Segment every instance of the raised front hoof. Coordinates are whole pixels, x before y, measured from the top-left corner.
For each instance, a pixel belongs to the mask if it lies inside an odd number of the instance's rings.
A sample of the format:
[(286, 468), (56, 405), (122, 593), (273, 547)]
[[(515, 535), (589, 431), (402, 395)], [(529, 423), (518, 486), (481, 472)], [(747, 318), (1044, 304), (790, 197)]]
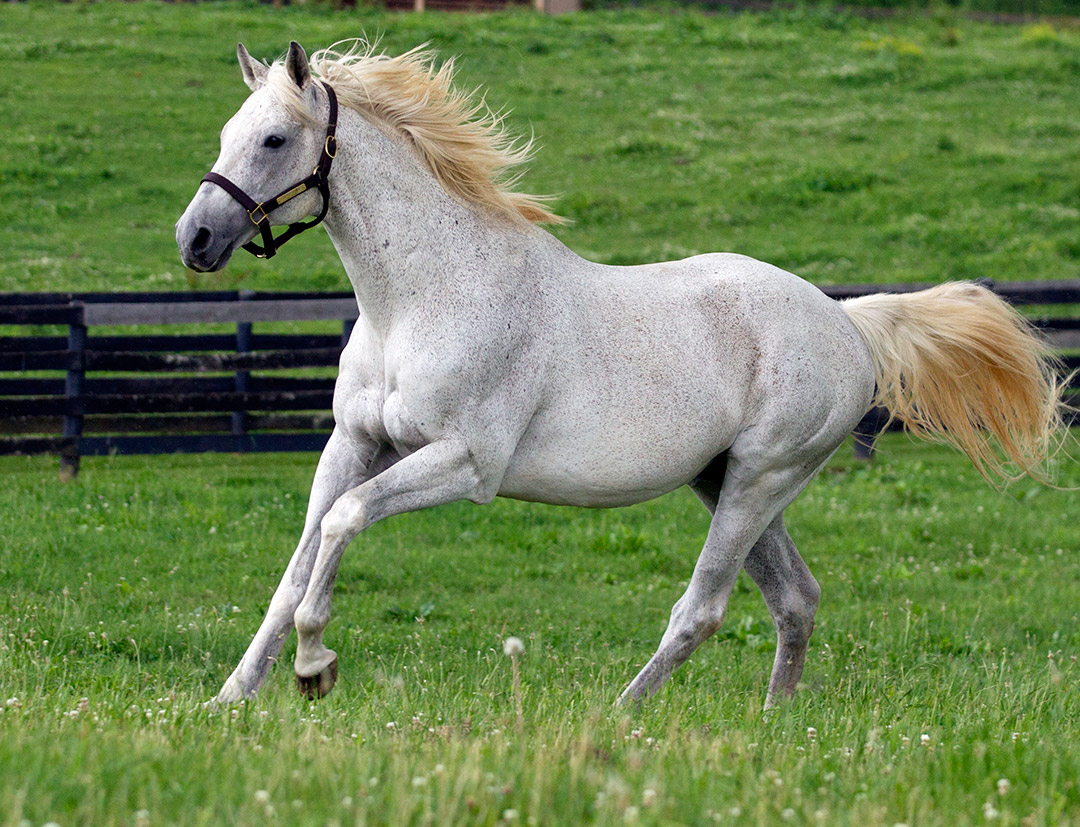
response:
[(313, 676), (303, 676), (296, 673), (297, 688), (301, 695), (309, 700), (321, 699), (330, 693), (336, 683), (338, 672), (338, 663), (336, 656), (329, 664)]

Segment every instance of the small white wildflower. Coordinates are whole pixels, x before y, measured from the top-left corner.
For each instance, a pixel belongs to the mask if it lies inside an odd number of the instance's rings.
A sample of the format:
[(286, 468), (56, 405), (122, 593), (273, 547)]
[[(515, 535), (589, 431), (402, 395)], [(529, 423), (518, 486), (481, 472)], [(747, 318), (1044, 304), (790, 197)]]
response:
[(999, 817), (1000, 813), (990, 802), (986, 802), (983, 806), (984, 817), (988, 820), (994, 820)]
[(524, 653), (525, 649), (523, 642), (520, 638), (511, 636), (507, 638), (503, 641), (503, 648), (504, 654), (510, 657), (515, 657)]
[(415, 788), (421, 787), (426, 785), (428, 780), (425, 776), (416, 776), (412, 778), (411, 784)]
[(397, 724), (395, 721), (391, 721), (386, 724), (386, 730), (393, 732), (397, 729)]
[(634, 739), (640, 739), (643, 733), (643, 729), (635, 729), (630, 732), (630, 737)]
[(6, 706), (12, 708), (21, 708), (22, 704), (17, 697), (12, 697), (6, 700)]
[(1021, 733), (1017, 732), (1013, 732), (1011, 735), (1011, 739), (1014, 743), (1015, 742), (1019, 739)]
[(254, 800), (258, 803), (262, 804), (266, 804), (270, 801), (270, 796), (269, 791), (260, 789), (254, 793)]
[(785, 808), (781, 813), (781, 818), (786, 821), (790, 821), (795, 817), (795, 813), (794, 809), (790, 808)]
[(733, 818), (738, 818), (742, 813), (741, 807), (737, 805), (730, 808), (729, 813)]
[(635, 821), (639, 814), (638, 808), (631, 805), (626, 808), (623, 813), (623, 817), (625, 821), (630, 822)]
[(1003, 796), (1008, 793), (1011, 785), (1007, 778), (1001, 778), (996, 783), (997, 791), (999, 795)]
[(344, 808), (351, 808), (353, 805), (353, 799), (349, 796), (344, 796), (341, 801), (341, 806)]
[(510, 822), (518, 819), (519, 815), (518, 811), (514, 809), (507, 809), (502, 812), (502, 820)]
[(434, 773), (441, 776), (445, 771), (445, 765), (441, 763), (437, 763), (434, 768)]
[(817, 731), (815, 727), (811, 726), (807, 728), (807, 737), (811, 740), (815, 740), (817, 736)]
[(651, 788), (646, 788), (642, 794), (642, 806), (646, 808), (652, 807), (656, 802), (658, 796), (656, 790)]
[(920, 743), (924, 746), (928, 746), (931, 740), (930, 735), (926, 733), (922, 733), (920, 737)]
[(378, 777), (372, 777), (368, 778), (368, 786), (373, 787), (378, 785), (379, 781)]
[(149, 811), (144, 809), (140, 809), (134, 813), (135, 823), (136, 827), (148, 827), (150, 822)]

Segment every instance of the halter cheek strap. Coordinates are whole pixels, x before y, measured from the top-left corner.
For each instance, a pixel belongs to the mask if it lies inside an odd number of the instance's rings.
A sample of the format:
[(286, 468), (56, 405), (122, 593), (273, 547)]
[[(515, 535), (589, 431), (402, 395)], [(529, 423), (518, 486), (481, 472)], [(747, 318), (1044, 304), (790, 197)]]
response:
[[(263, 247), (253, 241), (243, 245), (243, 249), (260, 258), (272, 258), (283, 244), (300, 233), (317, 225), (323, 221), (329, 209), (329, 187), (328, 176), (337, 151), (336, 129), (338, 114), (338, 104), (335, 92), (328, 83), (321, 83), (327, 94), (329, 102), (329, 113), (326, 137), (318, 163), (312, 173), (301, 181), (270, 199), (261, 203), (257, 202), (242, 189), (224, 176), (214, 172), (207, 173), (202, 180), (219, 186), (231, 195), (247, 212), (250, 219), (261, 233)], [(276, 237), (272, 235), (269, 213), (296, 197), (312, 189), (318, 189), (322, 197), (322, 208), (314, 219), (289, 224), (286, 230)]]

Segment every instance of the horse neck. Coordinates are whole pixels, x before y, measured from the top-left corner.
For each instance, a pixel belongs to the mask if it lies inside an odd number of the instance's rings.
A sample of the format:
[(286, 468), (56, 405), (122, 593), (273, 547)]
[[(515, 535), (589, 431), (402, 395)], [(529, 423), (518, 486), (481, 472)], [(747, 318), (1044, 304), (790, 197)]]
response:
[[(503, 280), (523, 276), (520, 266), (512, 268), (510, 259), (521, 261), (521, 248), (544, 244), (553, 237), (538, 229), (471, 209), (449, 197), (420, 158), (399, 138), (389, 136), (353, 111), (343, 111), (338, 131), (340, 151), (333, 168), (331, 182), (331, 203), (325, 223), (351, 282), (362, 312), (375, 327), (384, 332), (402, 315), (422, 302), (424, 296), (456, 289), (481, 290), (483, 274), (468, 266), (483, 249), (486, 272)], [(460, 277), (464, 268), (471, 273), (466, 285)], [(508, 256), (505, 265), (500, 265), (499, 256)]]

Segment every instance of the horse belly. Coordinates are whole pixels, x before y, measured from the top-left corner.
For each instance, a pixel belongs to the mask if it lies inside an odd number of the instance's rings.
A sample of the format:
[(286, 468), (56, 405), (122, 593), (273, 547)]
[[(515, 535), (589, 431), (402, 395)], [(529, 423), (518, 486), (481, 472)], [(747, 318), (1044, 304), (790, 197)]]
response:
[(503, 478), (498, 495), (522, 500), (589, 507), (610, 507), (630, 505), (658, 497), (691, 481), (710, 461), (730, 446), (737, 431), (737, 417), (688, 417), (678, 422), (643, 422), (633, 414), (646, 412), (648, 408), (640, 408), (574, 428), (565, 418), (537, 415), (519, 444)]

